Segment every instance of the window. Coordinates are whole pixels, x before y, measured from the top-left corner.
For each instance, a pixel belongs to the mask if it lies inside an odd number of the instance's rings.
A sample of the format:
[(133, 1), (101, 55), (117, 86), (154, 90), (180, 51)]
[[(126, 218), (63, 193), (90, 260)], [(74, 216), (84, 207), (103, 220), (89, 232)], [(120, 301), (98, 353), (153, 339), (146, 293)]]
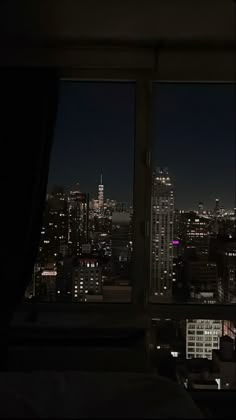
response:
[[(196, 96), (207, 88), (207, 84), (197, 85), (182, 83), (182, 84), (153, 83), (154, 114), (156, 123), (153, 141), (157, 147), (157, 150), (152, 149), (153, 163), (157, 156), (160, 161), (154, 162), (160, 166), (160, 176), (152, 179), (153, 189), (152, 192), (145, 190), (147, 184), (144, 182), (147, 179), (149, 156), (146, 156), (147, 165), (144, 165), (144, 156), (148, 145), (146, 134), (148, 128), (145, 123), (147, 120), (145, 101), (146, 87), (143, 88), (143, 83), (137, 80), (135, 88), (139, 93), (136, 96), (137, 99), (140, 93), (140, 85), (143, 92), (144, 112), (141, 115), (142, 124), (145, 126), (140, 130), (137, 130), (136, 146), (142, 142), (141, 158), (138, 166), (135, 160), (135, 186), (142, 190), (141, 200), (138, 201), (136, 191), (136, 204), (133, 204), (132, 196), (130, 202), (131, 226), (131, 241), (123, 240), (125, 235), (121, 237), (128, 226), (125, 222), (123, 228), (120, 218), (114, 220), (113, 226), (109, 217), (99, 217), (99, 196), (101, 204), (103, 195), (103, 203), (108, 191), (108, 178), (103, 167), (96, 167), (97, 175), (94, 187), (86, 188), (86, 179), (83, 178), (88, 172), (90, 178), (93, 171), (92, 158), (87, 159), (87, 163), (82, 179), (79, 175), (80, 186), (84, 194), (90, 193), (89, 204), (86, 202), (86, 197), (81, 205), (82, 210), (90, 209), (90, 202), (92, 201), (93, 213), (97, 214), (96, 223), (91, 223), (91, 217), (88, 215), (92, 243), (76, 241), (76, 254), (91, 255), (91, 247), (94, 252), (101, 250), (110, 262), (101, 267), (101, 275), (99, 270), (101, 265), (98, 262), (86, 262), (78, 268), (78, 281), (85, 280), (80, 284), (76, 304), (79, 313), (81, 307), (78, 302), (89, 302), (85, 306), (89, 318), (89, 303), (94, 300), (91, 291), (92, 278), (95, 279), (94, 286), (97, 297), (102, 296), (102, 302), (114, 302), (114, 295), (122, 302), (127, 300), (130, 302), (131, 287), (135, 288), (138, 283), (138, 294), (142, 303), (142, 293), (147, 291), (149, 285), (150, 302), (157, 304), (148, 306), (148, 317), (162, 316), (165, 311), (167, 318), (177, 310), (183, 310), (183, 322), (178, 320), (173, 321), (173, 325), (166, 337), (163, 331), (161, 338), (157, 327), (157, 338), (173, 352), (180, 355), (178, 362), (189, 357), (211, 357), (210, 345), (205, 351), (204, 340), (210, 344), (213, 337), (217, 339), (213, 348), (218, 348), (218, 336), (223, 332), (216, 327), (216, 331), (202, 320), (192, 319), (189, 328), (186, 328), (187, 313), (192, 318), (197, 316), (206, 317), (205, 303), (216, 303), (215, 310), (217, 312), (221, 303), (233, 303), (232, 284), (229, 286), (227, 279), (221, 279), (216, 262), (208, 266), (208, 261), (202, 264), (204, 258), (208, 259), (209, 220), (218, 222), (226, 232), (231, 232), (234, 216), (231, 210), (232, 204), (229, 204), (229, 210), (224, 213), (217, 200), (214, 202), (216, 195), (221, 194), (213, 189), (214, 196), (210, 202), (210, 193), (204, 191), (205, 198), (209, 199), (209, 214), (206, 209), (206, 203), (198, 202), (198, 200), (206, 200), (201, 196), (199, 186), (204, 184), (199, 182), (199, 179), (207, 180), (204, 189), (208, 186), (208, 178), (205, 169), (206, 161), (209, 161), (214, 153), (201, 143), (201, 149), (197, 143), (192, 156), (197, 157), (198, 164), (204, 166), (193, 172), (190, 160), (184, 159), (185, 151), (190, 151), (190, 137), (195, 143), (204, 125), (213, 134), (208, 138), (212, 147), (214, 134), (217, 131), (222, 133), (222, 138), (231, 138), (231, 124), (226, 117), (227, 133), (223, 137), (223, 130), (220, 130), (221, 118), (217, 118), (219, 99), (216, 98), (211, 110), (214, 113), (214, 121), (216, 126), (213, 131), (213, 122), (212, 114), (208, 121), (208, 115), (194, 114), (195, 123), (191, 124), (187, 117), (188, 113), (183, 112), (183, 103), (186, 98), (186, 103), (196, 104)], [(141, 275), (124, 277), (127, 255), (129, 250), (132, 260), (134, 253), (133, 250), (138, 242), (139, 252), (147, 238), (146, 255), (148, 261), (146, 270), (151, 272), (146, 277)], [(130, 139), (133, 139), (133, 132), (126, 143), (131, 155), (130, 176), (126, 180), (132, 192), (133, 146)], [(122, 172), (126, 165), (123, 159), (125, 153), (122, 152), (122, 158), (119, 153), (110, 161), (110, 168), (115, 162), (122, 162)], [(232, 185), (231, 175), (232, 164), (228, 165), (226, 169), (225, 160), (221, 157), (224, 162), (225, 175), (230, 175), (229, 185)], [(144, 210), (145, 197), (149, 200), (151, 196), (152, 205), (147, 212), (148, 218)], [(216, 183), (222, 193), (223, 171), (221, 172), (222, 165), (217, 165), (222, 180)], [(87, 146), (81, 137), (74, 140), (80, 144), (83, 153)], [(192, 200), (190, 210), (180, 203), (187, 198)], [(73, 269), (71, 277), (72, 287), (68, 291), (68, 302), (72, 302), (73, 296), (69, 296), (73, 288)], [(167, 140), (173, 143), (169, 149), (164, 150), (162, 144)], [(65, 240), (66, 234), (54, 235), (53, 240)], [(233, 252), (227, 249), (226, 254), (221, 257), (230, 258), (233, 264), (232, 256)], [(142, 251), (138, 263), (139, 267), (145, 266)], [(117, 211), (122, 214), (126, 212), (121, 202)], [(112, 255), (117, 251), (116, 265), (112, 265)], [(230, 116), (232, 107), (224, 102), (224, 108), (228, 110)], [(115, 205), (111, 196), (108, 204), (113, 210)], [(133, 210), (138, 212), (138, 224), (133, 217)], [(201, 257), (200, 264), (196, 264), (193, 256)], [(61, 253), (67, 254), (67, 247), (61, 246)], [(197, 190), (199, 194), (195, 201), (192, 192)], [(115, 250), (109, 241), (112, 241), (112, 234), (115, 239)], [(60, 213), (60, 219), (65, 218), (66, 209)], [(60, 286), (64, 290), (63, 275), (60, 278)], [(133, 115), (130, 113), (130, 127), (133, 127)], [(224, 196), (223, 201), (231, 203), (231, 198)], [(99, 249), (93, 248), (94, 243), (99, 240)], [(66, 202), (64, 191), (59, 201)], [(73, 229), (69, 226), (68, 233), (72, 237)], [(196, 353), (197, 347), (203, 347), (202, 352)], [(73, 245), (73, 240), (67, 240), (70, 248)], [(225, 334), (229, 331), (225, 325), (222, 327)], [(170, 137), (170, 129), (174, 130), (173, 137)], [(97, 291), (102, 283), (102, 293)], [(117, 153), (111, 136), (111, 143)], [(211, 168), (215, 169), (211, 159)], [(134, 85), (126, 82), (125, 86)], [(215, 92), (215, 85), (210, 89)], [(229, 161), (234, 154), (229, 154)], [(173, 156), (178, 156), (175, 163)], [(208, 284), (215, 286), (208, 289)], [(195, 118), (201, 116), (197, 123)], [(73, 217), (80, 219), (76, 213)], [(61, 294), (60, 300), (66, 298)], [(168, 196), (160, 196), (159, 192)], [(119, 89), (124, 85), (119, 83)], [(213, 231), (216, 228), (210, 224)], [(92, 270), (98, 268), (98, 273)], [(117, 281), (117, 266), (119, 281)], [(105, 119), (109, 126), (109, 119)], [(101, 171), (104, 178), (100, 178)], [(176, 305), (176, 308), (167, 305)], [(169, 170), (164, 165), (169, 165)], [(137, 259), (132, 261), (137, 264)], [(91, 118), (91, 126), (94, 118)], [(225, 259), (224, 265), (228, 264)], [(212, 316), (213, 312), (208, 309)], [(55, 151), (57, 146), (55, 141)], [(210, 176), (212, 182), (213, 175)], [(46, 230), (43, 230), (45, 236)]]
[[(152, 164), (150, 208), (150, 256), (150, 302), (176, 302), (214, 304), (225, 303), (236, 303), (236, 289), (235, 282), (231, 283), (229, 272), (230, 262), (235, 265), (235, 258), (233, 263), (233, 248), (235, 248), (235, 182), (235, 126), (234, 85), (221, 83), (170, 83), (154, 82), (152, 86)], [(162, 233), (163, 254), (161, 246), (152, 247), (156, 237)], [(164, 277), (160, 269), (163, 261), (168, 263)], [(228, 258), (224, 258), (226, 249)], [(158, 226), (156, 220), (160, 221)]]
[[(36, 264), (42, 268), (33, 277), (35, 297), (38, 302), (71, 302), (74, 296), (68, 296), (76, 280), (86, 279), (92, 290), (86, 291), (81, 280), (80, 282), (79, 302), (85, 302), (85, 294), (91, 294), (88, 302), (98, 302), (96, 294), (101, 296), (100, 302), (131, 302), (133, 235), (133, 184), (135, 87), (134, 83), (84, 82), (61, 81), (59, 105), (51, 162), (46, 206), (43, 223), (43, 232)], [(50, 288), (41, 288), (43, 270), (56, 270), (57, 273)], [(55, 294), (56, 289), (60, 289), (60, 297)]]

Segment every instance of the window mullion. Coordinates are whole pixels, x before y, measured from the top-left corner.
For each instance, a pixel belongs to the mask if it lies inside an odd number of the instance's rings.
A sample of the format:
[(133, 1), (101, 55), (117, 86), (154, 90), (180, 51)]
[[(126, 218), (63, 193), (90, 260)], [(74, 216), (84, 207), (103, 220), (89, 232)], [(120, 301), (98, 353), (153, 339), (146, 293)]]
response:
[(133, 303), (143, 305), (147, 303), (149, 282), (149, 266), (148, 262), (149, 254), (149, 234), (149, 200), (146, 198), (150, 197), (150, 122), (151, 100), (151, 83), (150, 79), (142, 79), (136, 81), (136, 97), (135, 122), (136, 126), (135, 137), (134, 177), (134, 230), (133, 269)]

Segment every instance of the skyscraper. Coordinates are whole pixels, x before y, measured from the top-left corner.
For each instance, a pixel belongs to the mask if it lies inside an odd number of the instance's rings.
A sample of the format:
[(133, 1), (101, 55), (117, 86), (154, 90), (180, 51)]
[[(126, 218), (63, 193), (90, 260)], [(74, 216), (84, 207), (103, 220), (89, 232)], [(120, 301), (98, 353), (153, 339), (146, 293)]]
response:
[(81, 192), (79, 188), (79, 184), (76, 185), (70, 192), (68, 199), (69, 226), (68, 239), (69, 246), (72, 254), (76, 255), (80, 255), (81, 251), (82, 245), (88, 242), (88, 222), (89, 202), (88, 195)]
[(131, 234), (131, 228), (130, 221), (131, 223), (130, 213), (127, 211), (116, 211), (112, 213), (112, 267), (114, 275), (119, 275), (128, 279), (131, 260), (132, 249)]
[(234, 238), (222, 237), (218, 236), (217, 238), (211, 238), (210, 245), (210, 260), (217, 264), (218, 273), (221, 286), (220, 287), (220, 298), (221, 302), (234, 303), (236, 302), (236, 241)]
[(65, 193), (62, 187), (58, 186), (55, 186), (47, 197), (42, 227), (41, 232), (41, 236), (38, 257), (38, 262), (41, 264), (45, 264), (49, 262), (57, 262), (58, 254), (62, 252), (62, 248), (66, 246), (67, 242), (68, 230), (68, 225), (67, 202)]
[(103, 178), (101, 173), (100, 180), (100, 184), (98, 186), (98, 202), (100, 211), (104, 210), (103, 209), (104, 203), (104, 191)]
[(198, 214), (201, 215), (204, 213), (204, 206), (203, 202), (199, 202), (198, 207)]
[(158, 168), (153, 174), (152, 183), (151, 208), (151, 239), (150, 284), (150, 292), (152, 296), (164, 297), (170, 297), (172, 292), (172, 282), (175, 278), (175, 274), (173, 271), (173, 237), (174, 233), (173, 229), (174, 215), (174, 194), (173, 189), (167, 168), (162, 169)]
[(216, 217), (218, 217), (220, 213), (220, 202), (218, 198), (215, 200), (215, 202), (214, 213)]

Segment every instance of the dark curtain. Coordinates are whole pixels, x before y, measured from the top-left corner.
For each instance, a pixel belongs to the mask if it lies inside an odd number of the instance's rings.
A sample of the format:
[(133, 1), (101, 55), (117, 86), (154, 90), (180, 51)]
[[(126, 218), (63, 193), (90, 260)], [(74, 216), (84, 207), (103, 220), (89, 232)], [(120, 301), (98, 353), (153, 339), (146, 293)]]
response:
[(5, 344), (1, 348), (2, 352), (1, 363), (4, 362), (4, 351), (7, 340), (7, 330), (14, 311), (23, 299), (25, 290), (31, 279), (34, 264), (38, 250), (43, 212), (45, 201), (51, 151), (58, 99), (59, 81), (55, 70), (49, 69), (5, 68), (0, 70), (1, 77), (0, 82), (1, 122), (0, 132), (1, 146), (1, 239), (1, 286), (0, 290), (1, 300), (0, 332)]

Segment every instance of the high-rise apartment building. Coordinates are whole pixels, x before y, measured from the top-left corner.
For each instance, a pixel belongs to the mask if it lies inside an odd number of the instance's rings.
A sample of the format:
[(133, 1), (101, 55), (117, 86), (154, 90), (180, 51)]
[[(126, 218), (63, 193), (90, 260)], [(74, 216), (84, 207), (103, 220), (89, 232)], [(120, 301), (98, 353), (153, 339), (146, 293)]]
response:
[(76, 185), (70, 192), (68, 199), (68, 242), (70, 249), (71, 253), (78, 256), (81, 254), (82, 244), (86, 244), (88, 241), (88, 237), (89, 203), (89, 199), (87, 194), (81, 192), (77, 183)]
[(150, 294), (159, 297), (170, 297), (172, 292), (172, 281), (175, 280), (175, 273), (173, 270), (173, 238), (174, 232), (173, 228), (174, 222), (174, 194), (173, 189), (167, 168), (163, 169), (158, 168), (153, 175), (152, 183), (151, 206), (151, 233), (150, 280)]

